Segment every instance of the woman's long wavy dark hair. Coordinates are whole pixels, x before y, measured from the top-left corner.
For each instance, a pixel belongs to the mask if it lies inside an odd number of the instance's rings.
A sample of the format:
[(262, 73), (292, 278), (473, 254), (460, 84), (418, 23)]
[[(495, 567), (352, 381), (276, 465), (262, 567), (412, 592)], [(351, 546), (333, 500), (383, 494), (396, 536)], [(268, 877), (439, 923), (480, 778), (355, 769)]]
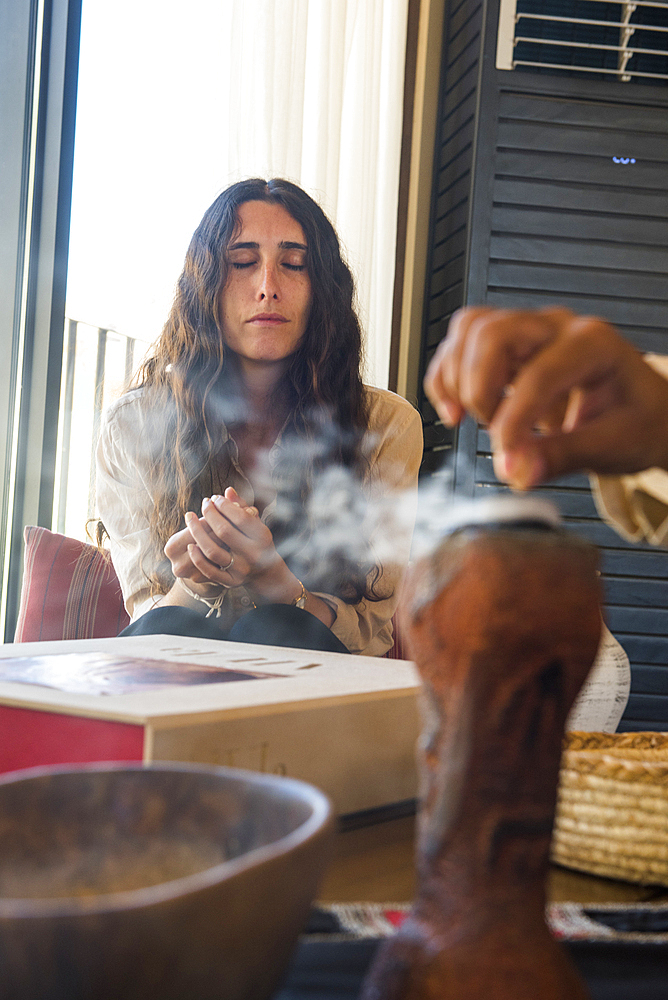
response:
[(142, 388), (152, 444), (148, 475), (154, 505), (150, 518), (151, 550), (144, 562), (155, 592), (167, 592), (174, 580), (163, 550), (168, 537), (182, 528), (186, 510), (199, 510), (203, 496), (223, 491), (231, 457), (220, 431), (240, 402), (229, 355), (221, 335), (219, 300), (229, 272), (227, 248), (239, 229), (238, 207), (251, 200), (280, 205), (301, 225), (307, 244), (306, 263), (311, 285), (311, 304), (306, 331), (288, 366), (279, 390), (290, 415), (275, 475), (279, 503), (270, 524), (277, 549), (310, 589), (333, 593), (350, 602), (375, 598), (374, 585), (380, 572), (371, 559), (355, 553), (355, 559), (342, 551), (330, 552), (330, 565), (323, 569), (322, 552), (309, 558), (309, 542), (319, 527), (305, 515), (317, 471), (334, 468), (349, 469), (358, 484), (366, 464), (361, 445), (369, 420), (361, 377), (362, 339), (354, 304), (354, 284), (332, 225), (316, 202), (297, 186), (283, 179), (250, 179), (231, 185), (208, 207), (189, 245), (170, 315), (151, 356), (142, 365), (133, 383)]

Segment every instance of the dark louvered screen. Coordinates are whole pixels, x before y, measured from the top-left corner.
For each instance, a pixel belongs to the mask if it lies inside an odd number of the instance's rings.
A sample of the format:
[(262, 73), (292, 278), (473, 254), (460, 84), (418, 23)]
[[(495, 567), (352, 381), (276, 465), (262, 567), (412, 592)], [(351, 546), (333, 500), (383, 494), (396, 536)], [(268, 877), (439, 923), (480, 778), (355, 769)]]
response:
[(665, 108), (651, 108), (602, 102), (569, 101), (504, 91), (500, 95), (493, 192), (487, 300), (492, 304), (542, 306), (557, 300), (580, 312), (606, 315), (642, 349), (668, 353), (668, 115)]
[[(556, 301), (580, 312), (602, 315), (612, 320), (640, 349), (668, 353), (668, 176), (668, 117), (666, 109), (601, 101), (574, 101), (500, 91), (494, 176), (487, 300), (490, 304), (541, 307)], [(668, 553), (625, 545), (616, 533), (598, 520), (586, 477), (568, 478), (543, 491), (558, 503), (569, 525), (601, 545), (607, 620), (633, 663), (633, 692), (624, 722), (624, 728), (668, 728)], [(486, 436), (479, 441), (476, 490), (487, 490), (492, 479)]]
[[(487, 303), (507, 307), (537, 307), (556, 303), (609, 318), (641, 349), (668, 354), (668, 97), (662, 89), (628, 85), (496, 71), (490, 58), (478, 65), (480, 90), (466, 96), (475, 116), (463, 115), (453, 129), (453, 110), (463, 106), (446, 87), (431, 240), (432, 269), (428, 291), (428, 319), (424, 330), (423, 359), (425, 364), (446, 330), (448, 317), (461, 303)], [(607, 622), (632, 662), (632, 696), (620, 729), (668, 729), (668, 552), (628, 544), (599, 520), (586, 477), (569, 477), (539, 491), (558, 504), (569, 527), (601, 546)], [(455, 450), (456, 489), (472, 496), (500, 488), (493, 474), (487, 434), (468, 421), (458, 433)], [(473, 24), (477, 16), (483, 53), (496, 44), (496, 21), (481, 24), (479, 6), (465, 3), (456, 9), (462, 23)], [(474, 153), (465, 173), (446, 175), (447, 168), (469, 147)], [(434, 437), (439, 433), (432, 410), (425, 405), (425, 422)], [(428, 472), (436, 468), (438, 455), (433, 451), (424, 464)]]

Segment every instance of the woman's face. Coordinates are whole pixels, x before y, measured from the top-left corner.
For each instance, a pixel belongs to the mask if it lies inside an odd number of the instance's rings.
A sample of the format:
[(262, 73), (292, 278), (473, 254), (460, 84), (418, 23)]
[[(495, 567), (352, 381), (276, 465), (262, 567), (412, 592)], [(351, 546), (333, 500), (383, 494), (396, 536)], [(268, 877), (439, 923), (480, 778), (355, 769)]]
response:
[(308, 320), (311, 301), (311, 282), (306, 267), (306, 240), (301, 226), (282, 206), (262, 201), (250, 201), (241, 205), (238, 211), (240, 230), (228, 247), (229, 275), (220, 294), (219, 309), (224, 343), (239, 356), (243, 366), (282, 361), (294, 353), (303, 338)]

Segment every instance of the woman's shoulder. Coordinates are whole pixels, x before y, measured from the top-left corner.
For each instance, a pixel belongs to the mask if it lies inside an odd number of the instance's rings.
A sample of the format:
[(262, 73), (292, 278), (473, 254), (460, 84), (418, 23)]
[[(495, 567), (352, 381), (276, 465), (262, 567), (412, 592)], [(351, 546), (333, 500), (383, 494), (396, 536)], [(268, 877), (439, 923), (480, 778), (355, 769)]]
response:
[(122, 423), (129, 421), (135, 422), (143, 413), (143, 408), (142, 404), (144, 393), (143, 388), (136, 388), (127, 391), (113, 401), (105, 408), (104, 415), (104, 420), (107, 424)]
[(364, 389), (369, 408), (369, 430), (373, 430), (388, 424), (396, 425), (401, 424), (421, 423), (421, 417), (416, 408), (405, 398), (387, 389), (365, 385)]
[(396, 489), (413, 488), (417, 480), (417, 474), (423, 451), (423, 439), (422, 420), (419, 412), (410, 402), (390, 390), (373, 387), (365, 387), (369, 404), (369, 418), (366, 439), (366, 452), (370, 465), (370, 479), (379, 478), (384, 484), (384, 488), (391, 487)]
[(144, 390), (139, 388), (125, 392), (106, 407), (102, 417), (100, 433), (100, 446), (102, 450), (113, 448), (128, 454), (144, 452), (147, 436), (146, 410), (144, 404)]
[(156, 426), (150, 411), (150, 403), (141, 387), (126, 392), (109, 404), (102, 417), (97, 453), (99, 465), (110, 468), (122, 468), (125, 476), (131, 467), (142, 476), (155, 459)]

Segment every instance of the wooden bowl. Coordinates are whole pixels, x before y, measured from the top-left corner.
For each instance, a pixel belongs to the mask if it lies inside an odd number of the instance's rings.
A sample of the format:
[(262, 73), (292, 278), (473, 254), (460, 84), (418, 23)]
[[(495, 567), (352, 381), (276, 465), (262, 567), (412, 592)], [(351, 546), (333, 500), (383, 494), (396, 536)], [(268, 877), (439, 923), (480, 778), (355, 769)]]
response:
[(332, 828), (330, 806), (324, 794), (302, 782), (232, 769), (174, 764), (147, 767), (109, 764), (15, 772), (0, 779), (0, 1000), (214, 1000), (263, 1000), (275, 990), (317, 889)]

